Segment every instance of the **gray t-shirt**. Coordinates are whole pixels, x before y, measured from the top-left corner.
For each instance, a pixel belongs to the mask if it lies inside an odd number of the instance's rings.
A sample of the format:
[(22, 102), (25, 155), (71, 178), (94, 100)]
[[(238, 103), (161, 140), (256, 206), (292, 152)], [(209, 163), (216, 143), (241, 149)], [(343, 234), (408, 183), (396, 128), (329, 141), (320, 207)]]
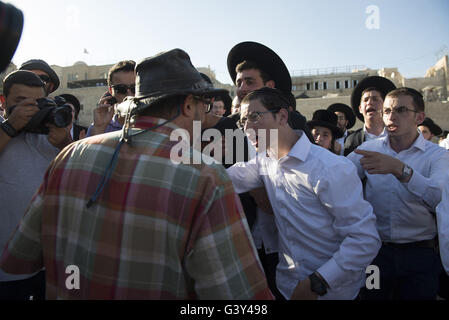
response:
[[(2, 253), (13, 232), (14, 232), (31, 200), (33, 196), (41, 184), (46, 170), (49, 165), (59, 152), (59, 150), (48, 142), (47, 135), (34, 134), (28, 133), (22, 133), (11, 140), (0, 153), (0, 253)], [(5, 273), (0, 268), (0, 281), (12, 281), (26, 279), (33, 275), (13, 275)], [(0, 121), (4, 120), (0, 115)]]

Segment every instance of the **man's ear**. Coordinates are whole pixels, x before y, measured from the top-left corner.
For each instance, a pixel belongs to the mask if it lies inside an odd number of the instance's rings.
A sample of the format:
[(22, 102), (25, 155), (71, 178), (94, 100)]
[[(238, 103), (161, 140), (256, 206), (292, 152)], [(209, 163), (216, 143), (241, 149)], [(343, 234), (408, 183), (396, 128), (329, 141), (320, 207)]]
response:
[(194, 113), (194, 99), (192, 95), (190, 95), (192, 94), (188, 95), (184, 101), (183, 105), (181, 107), (181, 114), (187, 117), (192, 117)]
[(426, 116), (425, 113), (426, 112), (418, 112), (416, 113), (415, 122), (417, 126), (418, 126), (424, 121)]
[(283, 108), (281, 108), (278, 113), (279, 118), (281, 126), (282, 125), (288, 124), (289, 111), (287, 109)]
[(271, 88), (273, 88), (274, 90), (275, 86), (275, 82), (274, 80), (270, 80), (266, 82), (265, 86)]
[(112, 87), (110, 86), (108, 86), (108, 91), (112, 96)]

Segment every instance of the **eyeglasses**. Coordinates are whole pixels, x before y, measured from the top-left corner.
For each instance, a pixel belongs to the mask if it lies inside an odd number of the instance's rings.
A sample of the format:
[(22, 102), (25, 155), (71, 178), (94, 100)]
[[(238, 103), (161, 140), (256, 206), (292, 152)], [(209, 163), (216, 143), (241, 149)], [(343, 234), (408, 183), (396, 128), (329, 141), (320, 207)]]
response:
[(51, 80), (49, 76), (45, 75), (39, 75), (39, 78), (46, 84), (50, 82)]
[(382, 111), (384, 115), (390, 115), (391, 113), (395, 113), (399, 115), (403, 115), (409, 112), (409, 111), (412, 112), (418, 113), (419, 111), (407, 108), (406, 106), (398, 106), (400, 107), (392, 108), (386, 108)]
[(131, 85), (119, 84), (115, 85), (112, 85), (111, 88), (113, 88), (117, 93), (122, 94), (126, 94), (128, 90), (129, 89), (134, 95), (135, 91), (135, 84)]
[(275, 113), (280, 111), (276, 109), (273, 110), (269, 110), (264, 112), (255, 111), (248, 114), (248, 117), (244, 117), (238, 120), (237, 123), (238, 128), (242, 129), (243, 130), (247, 122), (248, 121), (254, 124), (258, 122), (261, 118), (262, 115), (268, 113)]
[(206, 112), (207, 113), (209, 113), (212, 109), (214, 99), (207, 98), (193, 95), (193, 98), (196, 100), (201, 102), (207, 107)]

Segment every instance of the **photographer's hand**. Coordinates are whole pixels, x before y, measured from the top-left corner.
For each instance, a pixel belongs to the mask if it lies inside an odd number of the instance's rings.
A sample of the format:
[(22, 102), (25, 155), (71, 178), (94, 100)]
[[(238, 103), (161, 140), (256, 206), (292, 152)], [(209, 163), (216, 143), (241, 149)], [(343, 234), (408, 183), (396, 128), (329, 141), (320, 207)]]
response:
[(15, 130), (18, 131), (22, 130), (36, 113), (39, 111), (36, 100), (31, 98), (28, 98), (21, 101), (13, 108), (12, 112), (8, 115), (7, 119), (10, 125), (12, 125)]
[(50, 124), (45, 125), (49, 128), (48, 141), (54, 146), (60, 150), (61, 150), (68, 145), (73, 142), (70, 132), (70, 130), (66, 128), (59, 128), (51, 124)]
[(108, 101), (112, 97), (107, 97), (100, 99), (97, 108), (94, 109), (94, 119), (93, 134), (91, 135), (95, 135), (104, 133), (108, 125), (112, 119), (114, 114), (114, 109), (113, 105), (109, 104)]

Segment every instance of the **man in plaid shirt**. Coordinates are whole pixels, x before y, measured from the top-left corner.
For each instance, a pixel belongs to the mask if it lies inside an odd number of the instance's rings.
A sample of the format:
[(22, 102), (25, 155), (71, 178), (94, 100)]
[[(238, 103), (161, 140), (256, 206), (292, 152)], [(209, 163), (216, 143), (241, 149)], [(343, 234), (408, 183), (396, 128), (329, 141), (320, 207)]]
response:
[[(30, 273), (46, 267), (47, 298), (52, 299), (272, 299), (240, 204), (227, 173), (220, 164), (174, 164), (170, 156), (177, 141), (171, 141), (170, 136), (175, 130), (183, 129), (192, 136), (194, 120), (204, 122), (212, 96), (223, 92), (206, 83), (192, 65), (189, 56), (182, 50), (176, 49), (144, 60), (136, 66), (136, 97), (127, 101), (129, 108), (123, 132), (118, 131), (91, 137), (72, 144), (63, 150), (49, 167), (39, 191), (34, 197), (22, 221), (6, 248), (0, 261), (0, 267), (8, 273)], [(196, 151), (189, 147), (187, 159), (197, 156)], [(131, 118), (136, 120), (130, 129)]]

